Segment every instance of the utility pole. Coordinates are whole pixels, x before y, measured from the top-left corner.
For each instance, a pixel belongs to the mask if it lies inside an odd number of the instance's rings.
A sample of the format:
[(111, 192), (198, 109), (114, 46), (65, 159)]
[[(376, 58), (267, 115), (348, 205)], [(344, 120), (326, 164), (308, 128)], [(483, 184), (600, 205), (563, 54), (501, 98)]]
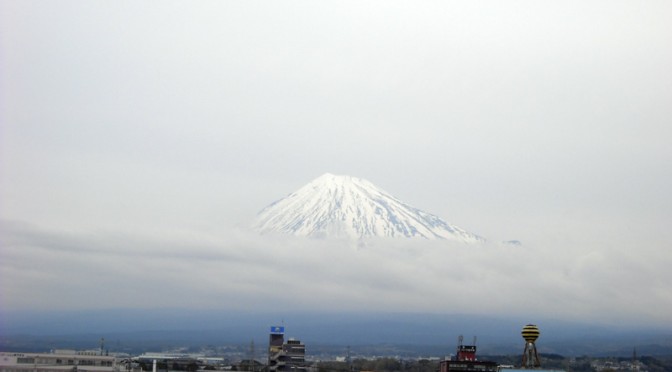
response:
[(348, 366), (348, 370), (352, 372), (353, 370), (353, 368), (351, 358), (350, 347), (348, 344), (347, 349), (346, 361)]
[(251, 356), (250, 357), (251, 369), (249, 369), (253, 372), (255, 372), (255, 347), (254, 342), (252, 339), (250, 346), (250, 352)]

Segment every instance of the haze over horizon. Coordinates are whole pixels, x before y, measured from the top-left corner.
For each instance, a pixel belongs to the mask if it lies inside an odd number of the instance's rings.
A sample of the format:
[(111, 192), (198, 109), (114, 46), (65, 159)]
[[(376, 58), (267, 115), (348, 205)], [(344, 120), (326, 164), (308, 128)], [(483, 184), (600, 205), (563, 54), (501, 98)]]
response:
[[(672, 3), (666, 1), (456, 2), (341, 1), (337, 2), (152, 2), (0, 1), (0, 306), (3, 311), (135, 308), (254, 309), (272, 304), (279, 309), (474, 313), (488, 315), (529, 313), (556, 319), (667, 326), (672, 323), (672, 251), (672, 149), (672, 41)], [(411, 205), (489, 239), (477, 248), (442, 242), (387, 241), (362, 247), (345, 242), (261, 237), (244, 229), (261, 209), (327, 172), (365, 178)], [(495, 242), (516, 239), (524, 245), (503, 247)], [(290, 299), (281, 294), (288, 289), (297, 296)]]

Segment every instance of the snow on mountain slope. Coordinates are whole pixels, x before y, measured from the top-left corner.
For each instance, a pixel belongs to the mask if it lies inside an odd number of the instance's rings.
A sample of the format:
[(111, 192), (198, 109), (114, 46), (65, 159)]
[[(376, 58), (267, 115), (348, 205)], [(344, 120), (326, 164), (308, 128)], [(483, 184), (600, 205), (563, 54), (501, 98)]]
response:
[(447, 239), (471, 243), (484, 240), (480, 237), (450, 224), (435, 216), (408, 205), (363, 179), (349, 176), (335, 175), (327, 173), (312, 181), (295, 192), (263, 209), (258, 215), (253, 227), (262, 233), (279, 232), (302, 236), (322, 238), (337, 237), (348, 237), (356, 239), (368, 237), (420, 237), (428, 239)]

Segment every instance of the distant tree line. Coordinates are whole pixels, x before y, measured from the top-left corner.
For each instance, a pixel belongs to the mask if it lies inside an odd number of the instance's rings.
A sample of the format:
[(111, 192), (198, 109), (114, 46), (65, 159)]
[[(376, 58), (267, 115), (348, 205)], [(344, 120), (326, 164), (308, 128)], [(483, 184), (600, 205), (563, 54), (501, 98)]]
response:
[[(373, 359), (354, 359), (351, 363), (332, 361), (325, 361), (316, 363), (312, 366), (316, 372), (361, 372), (365, 371), (380, 372), (437, 372), (439, 368), (439, 360), (422, 359), (409, 361), (388, 357)], [(614, 361), (619, 362), (629, 362), (632, 358), (600, 358), (585, 356), (568, 358), (557, 354), (540, 354), (542, 367), (546, 369), (557, 369), (572, 372), (595, 372), (594, 362)], [(644, 366), (643, 370), (650, 372), (672, 372), (672, 356), (657, 357), (643, 356), (637, 359)], [(507, 365), (520, 366), (521, 360), (521, 355), (504, 355), (502, 356), (484, 356), (479, 359), (494, 361), (501, 365)], [(602, 372), (610, 372), (607, 368)]]
[[(437, 372), (439, 368), (439, 361), (435, 359), (404, 360), (392, 357), (381, 357), (374, 359), (355, 358), (350, 363), (342, 361), (323, 361), (312, 364), (308, 370), (312, 372), (362, 372), (366, 371), (377, 372)], [(557, 354), (540, 354), (542, 367), (548, 369), (557, 369), (572, 372), (595, 372), (594, 362), (612, 361), (617, 363), (631, 361), (631, 358), (600, 358), (585, 356), (568, 358)], [(157, 372), (177, 371), (195, 372), (199, 370), (215, 370), (213, 366), (202, 365), (192, 358), (182, 360), (169, 360), (157, 361)], [(643, 370), (650, 372), (672, 372), (672, 356), (660, 357), (643, 356), (638, 358), (638, 362), (644, 366)], [(232, 371), (249, 371), (262, 372), (267, 371), (267, 365), (256, 360), (252, 361), (248, 359), (230, 367)], [(501, 355), (499, 356), (483, 356), (479, 359), (494, 361), (501, 365), (507, 365), (520, 366), (521, 355)], [(152, 363), (140, 362), (140, 366), (143, 371), (152, 371)], [(602, 372), (610, 372), (610, 369), (602, 369)]]
[(331, 361), (325, 362), (318, 362), (315, 366), (318, 372), (335, 372), (358, 371), (393, 372), (436, 372), (438, 369), (438, 361), (424, 359), (409, 361), (388, 357), (373, 359), (354, 359), (351, 363)]

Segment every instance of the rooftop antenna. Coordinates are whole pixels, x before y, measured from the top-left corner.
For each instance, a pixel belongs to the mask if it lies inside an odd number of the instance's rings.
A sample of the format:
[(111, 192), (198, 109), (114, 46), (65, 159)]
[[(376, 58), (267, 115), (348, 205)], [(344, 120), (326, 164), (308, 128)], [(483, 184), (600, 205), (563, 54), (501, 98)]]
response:
[(102, 356), (104, 352), (104, 340), (105, 342), (104, 338), (101, 338), (100, 343), (100, 355)]
[(254, 341), (252, 340), (250, 345), (251, 355), (250, 359), (251, 369), (249, 369), (253, 372), (255, 372), (255, 348)]
[(347, 362), (349, 372), (350, 371), (352, 371), (352, 367), (351, 352), (350, 345), (348, 345), (347, 348), (346, 362)]

